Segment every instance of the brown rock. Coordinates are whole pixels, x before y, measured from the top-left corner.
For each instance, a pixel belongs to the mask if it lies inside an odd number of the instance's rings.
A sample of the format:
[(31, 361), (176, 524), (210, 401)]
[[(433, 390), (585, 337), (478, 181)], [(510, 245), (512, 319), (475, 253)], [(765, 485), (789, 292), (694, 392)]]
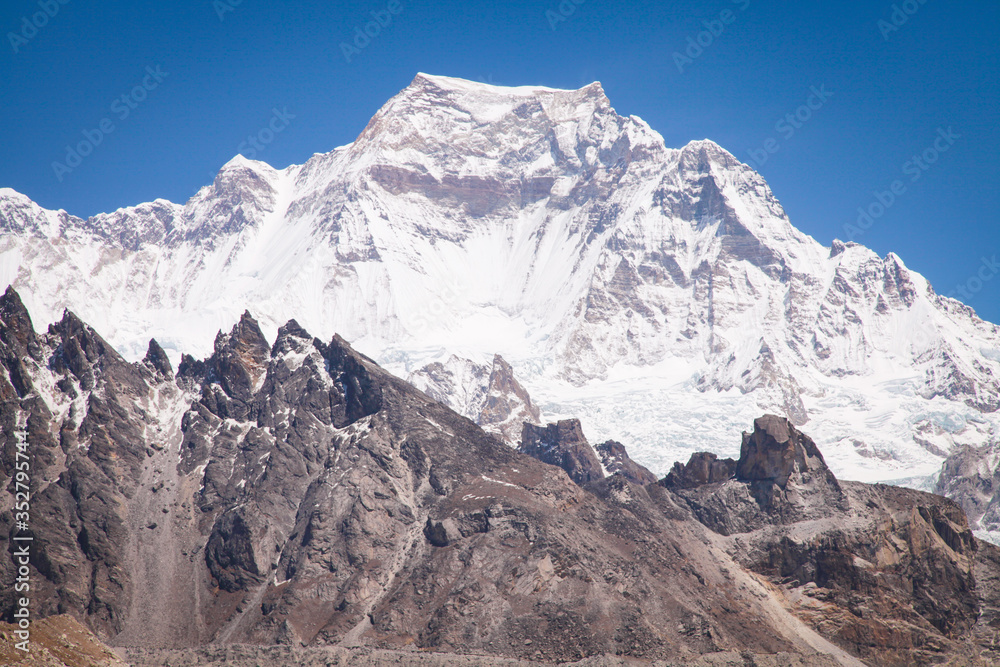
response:
[(609, 440), (596, 446), (595, 449), (606, 471), (611, 475), (619, 474), (638, 484), (643, 485), (657, 482), (656, 476), (650, 471), (630, 458), (624, 445), (616, 441)]
[(583, 485), (604, 477), (600, 461), (585, 437), (579, 419), (562, 420), (543, 427), (524, 422), (519, 450), (539, 460), (562, 468), (578, 484)]
[(744, 433), (740, 457), (736, 467), (736, 478), (745, 481), (769, 481), (783, 488), (793, 474), (814, 472), (832, 477), (819, 450), (811, 439), (799, 432), (787, 419), (772, 415), (766, 415), (755, 420), (753, 433)]
[(700, 452), (692, 454), (686, 466), (676, 461), (671, 472), (659, 482), (668, 489), (692, 489), (703, 485), (726, 481), (734, 476), (738, 462), (730, 458), (719, 459), (715, 453)]

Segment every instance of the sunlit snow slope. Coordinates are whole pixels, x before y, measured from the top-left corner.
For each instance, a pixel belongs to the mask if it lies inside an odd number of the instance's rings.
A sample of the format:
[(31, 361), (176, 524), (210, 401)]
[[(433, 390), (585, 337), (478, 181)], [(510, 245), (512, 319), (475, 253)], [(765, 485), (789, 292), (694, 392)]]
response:
[(672, 150), (642, 119), (617, 115), (597, 82), (574, 92), (532, 87), (504, 88), (421, 74), (377, 113), (354, 143), (282, 170), (237, 156), (184, 206), (161, 200), (85, 220), (43, 209), (11, 189), (0, 190), (0, 284), (13, 283), (38, 321), (55, 320), (66, 307), (105, 333), (129, 359), (139, 359), (154, 336), (176, 361), (182, 352), (206, 357), (215, 331), (229, 329), (248, 308), (271, 335), (290, 317), (324, 339), (338, 332), (368, 354), (403, 375), (452, 356), (488, 366), (497, 352), (507, 359), (546, 417), (580, 417), (591, 442), (614, 437), (658, 474), (696, 449), (719, 451), (739, 442), (738, 433), (764, 410), (785, 414), (814, 434), (838, 477), (923, 484), (955, 443), (982, 444), (998, 440), (1000, 330), (954, 300), (944, 298), (893, 254), (882, 258), (863, 246), (836, 242), (829, 249), (794, 228), (762, 177), (709, 140)]

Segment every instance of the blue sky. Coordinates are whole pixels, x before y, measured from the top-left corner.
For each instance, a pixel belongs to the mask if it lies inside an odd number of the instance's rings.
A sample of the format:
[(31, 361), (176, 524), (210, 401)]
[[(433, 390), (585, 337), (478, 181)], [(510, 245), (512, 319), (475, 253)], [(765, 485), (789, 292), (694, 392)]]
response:
[[(0, 186), (13, 187), (45, 206), (84, 216), (161, 197), (183, 203), (237, 152), (251, 150), (246, 140), (271, 124), (275, 109), (285, 117), (254, 157), (280, 168), (354, 140), (374, 112), (421, 71), (507, 85), (535, 84), (573, 89), (599, 79), (618, 113), (641, 116), (674, 147), (699, 138), (712, 138), (763, 174), (797, 226), (823, 243), (851, 237), (883, 254), (893, 251), (930, 279), (939, 292), (962, 298), (986, 319), (1000, 323), (1000, 274), (991, 260), (1000, 254), (1000, 4), (980, 1), (766, 3), (760, 0), (675, 1), (547, 0), (494, 3), (375, 0), (350, 3), (247, 0), (176, 0), (158, 3), (69, 0), (5, 0), (0, 11)], [(86, 132), (102, 141), (73, 167), (56, 173), (52, 162), (67, 163), (66, 146), (83, 141)], [(374, 16), (390, 22), (364, 48), (345, 56), (343, 48)], [(859, 207), (873, 216), (858, 227)]]

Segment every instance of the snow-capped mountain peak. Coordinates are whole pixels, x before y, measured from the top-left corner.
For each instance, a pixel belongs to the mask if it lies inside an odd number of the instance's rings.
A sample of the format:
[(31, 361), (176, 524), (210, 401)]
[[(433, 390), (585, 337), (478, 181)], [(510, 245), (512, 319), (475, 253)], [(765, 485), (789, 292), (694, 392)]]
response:
[(980, 445), (998, 437), (996, 409), (1000, 404), (1000, 331), (958, 303), (942, 297), (892, 254), (884, 258), (857, 244), (835, 241), (829, 249), (795, 228), (762, 176), (708, 139), (671, 149), (641, 118), (617, 114), (598, 82), (576, 90), (497, 86), (420, 73), (378, 111), (353, 143), (281, 170), (237, 155), (184, 206), (160, 200), (84, 220), (41, 208), (10, 190), (0, 196), (0, 279), (14, 284), (33, 313), (51, 321), (67, 306), (105, 333), (128, 359), (141, 358), (153, 336), (176, 363), (181, 353), (208, 354), (204, 341), (232, 326), (249, 307), (269, 338), (291, 317), (324, 339), (337, 333), (403, 376), (438, 362), (455, 378), (478, 378), (484, 385), (462, 391), (481, 398), (488, 390), (490, 360), (501, 354), (547, 420), (582, 416), (596, 442), (612, 438), (625, 444), (638, 460), (660, 474), (694, 450), (719, 450), (718, 443), (738, 442), (741, 427), (762, 412), (782, 412), (820, 436), (828, 462), (839, 476), (869, 479), (932, 475), (942, 458), (921, 433), (947, 428), (951, 443)]

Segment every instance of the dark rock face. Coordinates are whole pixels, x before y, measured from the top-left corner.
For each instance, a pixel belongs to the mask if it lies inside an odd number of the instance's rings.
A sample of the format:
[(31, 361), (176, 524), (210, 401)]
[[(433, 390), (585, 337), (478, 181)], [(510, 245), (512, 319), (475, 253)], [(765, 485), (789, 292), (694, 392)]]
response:
[(172, 367), (168, 358), (165, 352), (155, 339), (150, 339), (147, 351), (144, 360), (154, 371), (167, 379), (173, 379), (174, 376)]
[(963, 509), (973, 527), (994, 530), (1000, 529), (1000, 467), (995, 467), (997, 445), (988, 445), (983, 447), (955, 446), (944, 461), (935, 491), (956, 501)]
[(980, 607), (974, 573), (978, 546), (960, 509), (947, 499), (909, 490), (844, 482), (856, 519), (841, 526), (826, 525), (803, 531), (801, 526), (790, 526), (768, 537), (765, 547), (759, 536), (747, 535), (744, 564), (784, 586), (793, 602), (822, 634), (874, 664), (936, 664), (977, 627)]
[(806, 474), (814, 472), (827, 478), (836, 484), (818, 449), (812, 440), (798, 431), (788, 420), (774, 415), (766, 415), (755, 420), (753, 433), (744, 433), (740, 458), (736, 468), (736, 478), (745, 481), (771, 482), (784, 489), (793, 473)]
[(206, 546), (205, 557), (209, 570), (222, 589), (232, 592), (248, 588), (251, 584), (260, 584), (259, 571), (254, 553), (253, 537), (250, 530), (240, 514), (236, 512), (230, 512), (217, 521)]
[[(90, 626), (107, 637), (116, 634), (125, 624), (125, 611), (134, 585), (122, 546), (128, 541), (130, 528), (121, 510), (134, 494), (148, 447), (157, 445), (154, 416), (149, 412), (148, 393), (157, 380), (147, 366), (126, 363), (100, 336), (69, 312), (44, 335), (36, 335), (17, 294), (9, 289), (0, 302), (0, 418), (3, 458), (0, 485), (13, 501), (15, 461), (18, 441), (26, 442), (30, 453), (32, 558), (34, 573), (31, 583), (33, 612), (39, 616), (65, 612), (87, 618)], [(10, 558), (0, 559), (0, 607), (8, 619), (13, 607), (15, 570)], [(0, 540), (3, 552), (12, 552), (15, 527), (11, 512), (0, 513)]]
[(731, 458), (719, 459), (715, 453), (699, 452), (691, 455), (689, 462), (685, 465), (676, 461), (671, 471), (660, 483), (666, 488), (675, 490), (696, 488), (706, 484), (711, 484), (725, 481), (733, 477), (735, 473), (737, 462)]
[[(613, 443), (601, 447), (624, 468), (606, 479), (576, 420), (525, 429), (527, 447), (565, 467), (570, 477), (511, 447), (383, 370), (341, 340), (318, 341), (292, 321), (280, 329), (273, 347), (264, 346), (254, 319), (245, 315), (208, 360), (185, 359), (174, 382), (155, 363), (156, 349), (140, 364), (125, 363), (95, 332), (71, 315), (37, 336), (15, 293), (0, 298), (0, 481), (4, 508), (13, 502), (16, 442), (26, 438), (32, 457), (34, 550), (31, 563), (36, 618), (68, 612), (113, 644), (150, 649), (263, 644), (356, 646), (391, 651), (404, 649), (562, 662), (603, 655), (686, 661), (709, 652), (732, 657), (792, 653), (806, 664), (851, 664), (849, 652), (877, 664), (974, 663), (998, 658), (992, 639), (997, 595), (976, 582), (1000, 579), (1000, 555), (973, 540), (960, 510), (950, 501), (909, 490), (830, 481), (805, 436), (780, 423), (760, 419), (738, 464), (752, 479), (715, 474), (709, 456), (681, 468), (681, 485), (637, 484), (626, 473), (627, 455)], [(14, 569), (7, 558), (0, 560), (0, 614), (11, 618)], [(0, 513), (0, 546), (9, 553), (14, 528), (10, 511)], [(791, 448), (791, 469), (771, 450)]]
[[(240, 320), (234, 327), (230, 334), (225, 335), (220, 332), (215, 341), (215, 352), (207, 364), (210, 380), (216, 382), (230, 399), (244, 403), (252, 397), (257, 380), (262, 376), (266, 368), (270, 348), (257, 323), (248, 312), (244, 312)], [(233, 415), (237, 419), (244, 415)]]
[(643, 485), (657, 482), (655, 475), (645, 467), (637, 463), (630, 458), (624, 446), (617, 441), (609, 440), (603, 443), (596, 445), (595, 449), (605, 469), (610, 475), (619, 474), (633, 482)]
[[(381, 388), (371, 377), (363, 364), (359, 362), (357, 355), (342, 338), (337, 335), (329, 346), (317, 345), (326, 361), (330, 375), (333, 377), (340, 405), (335, 409), (332, 422), (335, 427), (342, 428), (378, 411), (382, 405), (382, 397)], [(370, 363), (375, 364), (370, 360), (366, 360)]]
[(523, 424), (521, 442), (519, 450), (539, 460), (562, 468), (578, 484), (583, 485), (604, 477), (600, 461), (585, 437), (579, 420), (564, 420), (542, 427), (527, 423)]

